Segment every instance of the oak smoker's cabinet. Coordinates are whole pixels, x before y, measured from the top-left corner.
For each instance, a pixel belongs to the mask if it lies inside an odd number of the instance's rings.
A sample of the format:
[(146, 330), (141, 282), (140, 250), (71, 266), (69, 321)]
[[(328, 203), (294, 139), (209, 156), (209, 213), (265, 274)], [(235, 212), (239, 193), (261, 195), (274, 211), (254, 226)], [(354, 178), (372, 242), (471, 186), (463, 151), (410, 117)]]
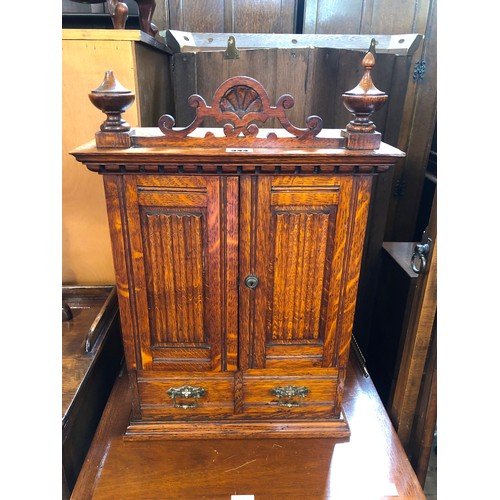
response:
[[(133, 439), (267, 436), (278, 437), (348, 437), (350, 431), (342, 411), (342, 397), (373, 176), (388, 169), (404, 153), (382, 142), (369, 116), (385, 102), (388, 96), (374, 87), (369, 74), (375, 59), (370, 51), (363, 58), (364, 75), (358, 87), (343, 95), (346, 105), (356, 117), (342, 130), (322, 130), (321, 117), (308, 117), (306, 128), (297, 128), (286, 118), (286, 110), (293, 106), (293, 96), (282, 95), (273, 107), (263, 86), (251, 77), (235, 77), (225, 81), (217, 90), (210, 107), (199, 94), (191, 96), (188, 103), (196, 109), (196, 119), (186, 128), (175, 128), (172, 116), (161, 116), (158, 127), (131, 129), (121, 116), (135, 96), (119, 85), (111, 71), (89, 97), (108, 116), (94, 140), (71, 153), (91, 170), (103, 174), (113, 251), (127, 368), (135, 394), (130, 422), (124, 438)], [(210, 129), (198, 127), (207, 116), (225, 123), (223, 128)], [(268, 118), (276, 118), (284, 129), (259, 129), (257, 123), (265, 123)]]

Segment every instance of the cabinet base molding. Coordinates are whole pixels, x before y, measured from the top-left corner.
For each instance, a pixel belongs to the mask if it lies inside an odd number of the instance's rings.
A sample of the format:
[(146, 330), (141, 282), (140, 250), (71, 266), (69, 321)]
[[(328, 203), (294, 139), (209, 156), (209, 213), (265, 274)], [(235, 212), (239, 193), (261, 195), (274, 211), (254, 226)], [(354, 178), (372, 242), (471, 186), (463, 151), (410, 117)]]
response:
[(327, 419), (310, 421), (272, 420), (259, 421), (239, 420), (223, 420), (199, 422), (131, 422), (122, 438), (127, 441), (149, 440), (208, 439), (277, 438), (325, 438), (347, 440), (350, 436), (350, 429), (342, 408), (340, 418), (328, 420)]

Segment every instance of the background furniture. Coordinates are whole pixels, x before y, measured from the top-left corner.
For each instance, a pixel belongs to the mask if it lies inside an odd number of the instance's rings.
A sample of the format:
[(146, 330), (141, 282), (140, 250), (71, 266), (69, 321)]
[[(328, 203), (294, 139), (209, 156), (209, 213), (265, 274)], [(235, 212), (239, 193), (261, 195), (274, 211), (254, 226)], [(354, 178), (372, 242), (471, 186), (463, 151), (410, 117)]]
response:
[(383, 403), (388, 408), (391, 402), (400, 367), (402, 344), (412, 316), (411, 312), (414, 302), (418, 276), (411, 268), (411, 258), (416, 243), (410, 242), (384, 242), (379, 285), (375, 303), (371, 341), (367, 354), (367, 367)]
[[(108, 0), (97, 1), (99, 3), (83, 3), (79, 1), (67, 0), (62, 0), (62, 29), (110, 29), (115, 28), (112, 17), (107, 4)], [(125, 28), (131, 30), (140, 30), (138, 4), (133, 0), (122, 0), (128, 10), (126, 19)]]
[(129, 110), (127, 117), (132, 126), (154, 126), (160, 113), (168, 111), (170, 105), (168, 96), (169, 76), (166, 47), (144, 33), (134, 30), (62, 30), (62, 83), (62, 118), (63, 126), (62, 149), (62, 204), (63, 218), (62, 241), (62, 277), (64, 285), (94, 285), (115, 283), (104, 196), (102, 185), (96, 177), (80, 168), (69, 151), (92, 137), (102, 121), (100, 112), (88, 104), (88, 92), (98, 85), (111, 60), (114, 68), (120, 71), (124, 85), (136, 92), (137, 98)]
[(88, 287), (79, 286), (75, 287), (63, 287), (62, 292), (63, 301), (69, 314), (69, 319), (62, 321), (62, 452), (63, 492), (68, 498), (74, 486), (115, 380), (122, 365), (123, 352), (116, 291), (115, 286), (96, 286)]
[(370, 348), (368, 354), (367, 367), (380, 395), (422, 484), (424, 484), (431, 451), (435, 437), (437, 413), (437, 364), (436, 359), (437, 327), (437, 261), (436, 194), (434, 199), (427, 227), (422, 238), (422, 243), (430, 243), (425, 268), (418, 258), (413, 264), (419, 273), (414, 271), (412, 264), (417, 243), (391, 242), (384, 243), (384, 256), (374, 318)]
[[(64, 13), (70, 12), (87, 13), (99, 13), (104, 14), (105, 10), (111, 19), (114, 29), (125, 29), (128, 20), (131, 1), (109, 0), (63, 0), (63, 28), (64, 26)], [(131, 13), (137, 15), (140, 30), (153, 37), (157, 34), (158, 28), (152, 23), (152, 19), (156, 5), (156, 0), (134, 0), (136, 5), (132, 5)], [(95, 4), (102, 5), (102, 9), (92, 9)], [(79, 8), (75, 9), (72, 4), (79, 4)], [(87, 20), (92, 16), (87, 16)], [(106, 3), (106, 9), (103, 7)]]

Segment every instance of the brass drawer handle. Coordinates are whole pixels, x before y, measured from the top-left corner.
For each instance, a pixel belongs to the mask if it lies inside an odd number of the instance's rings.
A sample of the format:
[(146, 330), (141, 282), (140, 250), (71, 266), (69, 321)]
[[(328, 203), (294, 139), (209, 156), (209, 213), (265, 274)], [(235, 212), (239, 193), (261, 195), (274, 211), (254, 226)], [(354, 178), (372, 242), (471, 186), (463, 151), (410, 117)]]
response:
[(298, 407), (303, 405), (298, 401), (294, 400), (295, 397), (302, 398), (307, 396), (310, 392), (308, 388), (304, 386), (299, 387), (290, 385), (281, 387), (279, 386), (270, 390), (271, 394), (279, 398), (278, 405), (279, 406), (291, 408), (292, 407)]
[[(189, 409), (198, 407), (198, 399), (206, 395), (207, 391), (202, 387), (196, 387), (186, 385), (176, 388), (173, 387), (167, 390), (167, 394), (173, 399), (173, 404), (174, 408)], [(194, 399), (193, 403), (189, 402), (182, 402), (177, 401), (177, 398), (188, 399)]]

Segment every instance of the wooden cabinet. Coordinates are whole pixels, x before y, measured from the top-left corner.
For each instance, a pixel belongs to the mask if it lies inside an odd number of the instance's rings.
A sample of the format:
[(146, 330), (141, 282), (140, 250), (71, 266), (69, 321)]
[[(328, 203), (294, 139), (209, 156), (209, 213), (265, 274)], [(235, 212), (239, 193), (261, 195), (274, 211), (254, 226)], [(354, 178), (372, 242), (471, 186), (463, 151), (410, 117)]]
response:
[[(103, 124), (94, 141), (72, 153), (90, 169), (103, 174), (113, 250), (127, 365), (135, 393), (132, 418), (126, 433), (127, 438), (253, 436), (349, 436), (349, 428), (342, 412), (342, 398), (373, 177), (388, 169), (404, 153), (381, 142), (378, 133), (321, 129), (321, 119), (309, 117), (307, 130), (294, 127), (284, 115), (293, 98), (283, 95), (273, 107), (261, 84), (245, 76), (226, 80), (215, 93), (212, 107), (199, 96), (191, 97), (197, 108), (197, 119), (185, 129), (174, 129), (171, 117), (161, 116), (158, 129), (116, 130), (116, 118)], [(221, 130), (196, 128), (198, 118), (230, 119)], [(276, 118), (286, 130), (259, 129), (256, 123), (271, 117)]]
[[(306, 415), (313, 410), (322, 414), (341, 414), (337, 398), (340, 365), (345, 366), (342, 349), (349, 341), (355, 291), (370, 193), (371, 177), (265, 175), (189, 176), (127, 175), (120, 179), (114, 176), (105, 178), (107, 197), (116, 192), (125, 202), (123, 209), (112, 216), (111, 224), (119, 224), (123, 217), (127, 218), (127, 252), (132, 256), (131, 269), (134, 278), (137, 333), (136, 344), (139, 391), (145, 400), (152, 402), (163, 395), (162, 413), (177, 417), (203, 418), (213, 414), (228, 416), (233, 413), (274, 415), (282, 413)], [(200, 396), (199, 405), (182, 412), (175, 411), (167, 394), (168, 385), (202, 386), (210, 399)], [(274, 386), (308, 386), (300, 407), (293, 396), (285, 397), (288, 404), (282, 407), (271, 392)], [(233, 377), (225, 372), (243, 370), (243, 392), (233, 401)], [(143, 401), (141, 408), (143, 418), (157, 416), (159, 411)], [(165, 380), (158, 384), (158, 370)], [(208, 380), (203, 372), (213, 372)], [(153, 379), (144, 372), (155, 373)]]

